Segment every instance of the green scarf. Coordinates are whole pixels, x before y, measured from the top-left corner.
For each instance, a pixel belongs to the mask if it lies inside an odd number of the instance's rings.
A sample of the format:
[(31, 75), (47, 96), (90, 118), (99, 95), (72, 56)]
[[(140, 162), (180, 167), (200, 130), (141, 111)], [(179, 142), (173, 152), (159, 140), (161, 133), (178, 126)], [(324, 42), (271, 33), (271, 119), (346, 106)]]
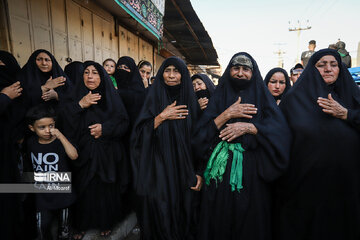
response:
[(116, 80), (114, 76), (110, 76), (110, 80), (111, 79), (113, 84), (115, 88), (117, 88), (117, 84)]
[(221, 141), (216, 147), (213, 152), (208, 162), (205, 172), (204, 171), (205, 182), (208, 186), (210, 184), (210, 180), (213, 179), (217, 182), (218, 180), (222, 182), (224, 173), (226, 169), (227, 161), (229, 154), (228, 152), (229, 150), (233, 152), (233, 159), (230, 176), (230, 180), (231, 190), (233, 191), (237, 190), (239, 192), (243, 188), (242, 184), (243, 166), (242, 167), (243, 159), (243, 152), (245, 151), (242, 147), (240, 143), (229, 143), (225, 141)]

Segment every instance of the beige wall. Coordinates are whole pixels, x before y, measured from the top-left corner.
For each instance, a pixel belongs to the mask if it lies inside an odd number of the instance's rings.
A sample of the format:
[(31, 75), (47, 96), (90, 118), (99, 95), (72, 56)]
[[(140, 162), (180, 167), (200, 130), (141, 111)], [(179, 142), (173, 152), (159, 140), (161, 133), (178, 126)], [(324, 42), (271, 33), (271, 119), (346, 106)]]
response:
[[(83, 1), (73, 0), (7, 0), (9, 21), (9, 29), (0, 27), (1, 35), (0, 43), (6, 43), (6, 37), (2, 37), (8, 35), (11, 44), (1, 44), (0, 48), (12, 52), (22, 67), (27, 62), (28, 58), (34, 50), (41, 48), (48, 50), (53, 53), (60, 65), (63, 67), (67, 64), (68, 57), (73, 61), (95, 60), (100, 63), (107, 58), (112, 58), (116, 60), (121, 56), (127, 55), (133, 57), (137, 64), (139, 60), (144, 59), (154, 64), (156, 57), (154, 57), (154, 48), (151, 43), (137, 36), (121, 26), (119, 26), (119, 37), (115, 37), (115, 24), (113, 16), (109, 13), (98, 7), (90, 0), (86, 5)], [(0, 0), (4, 2), (6, 6), (6, 0)], [(3, 34), (5, 30), (8, 34)]]

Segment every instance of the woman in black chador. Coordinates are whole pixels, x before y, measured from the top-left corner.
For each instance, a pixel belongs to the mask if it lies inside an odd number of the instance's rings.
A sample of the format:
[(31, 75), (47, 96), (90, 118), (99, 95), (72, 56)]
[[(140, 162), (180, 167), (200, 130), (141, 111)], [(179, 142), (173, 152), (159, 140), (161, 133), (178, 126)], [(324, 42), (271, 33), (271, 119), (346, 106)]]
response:
[(140, 110), (144, 102), (145, 98), (145, 88), (141, 76), (137, 67), (134, 60), (131, 57), (125, 56), (119, 59), (116, 65), (116, 69), (114, 74), (117, 84), (119, 93), (124, 103), (125, 107), (128, 112), (131, 126), (136, 120), (136, 119), (140, 112)]
[[(128, 169), (126, 165), (124, 148), (120, 140), (126, 131), (129, 123), (127, 114), (120, 98), (116, 92), (109, 77), (101, 65), (92, 61), (84, 62), (83, 81), (79, 81), (74, 90), (73, 102), (66, 105), (66, 124), (68, 136), (72, 139), (79, 151), (79, 158), (74, 162), (75, 170), (73, 174), (75, 188), (78, 192), (78, 200), (74, 209), (74, 227), (79, 231), (85, 231), (92, 228), (96, 228), (101, 230), (103, 235), (108, 235), (114, 224), (120, 220), (124, 206), (121, 201), (121, 195), (128, 183)], [(80, 238), (82, 234), (75, 236)]]
[(277, 198), (276, 219), (276, 240), (300, 240), (337, 239), (356, 240), (360, 239), (360, 141), (360, 91), (346, 68), (341, 62), (341, 57), (335, 50), (323, 49), (314, 54), (297, 82), (289, 91), (281, 103), (280, 107), (288, 121), (294, 137), (291, 150), (289, 172), (279, 181)]
[(138, 218), (141, 229), (142, 239), (149, 239), (178, 240), (193, 239), (193, 229), (194, 225), (193, 218), (194, 211), (193, 207), (194, 203), (193, 199), (195, 192), (200, 190), (202, 179), (196, 172), (196, 164), (192, 155), (191, 142), (191, 137), (200, 109), (195, 96), (188, 70), (184, 62), (176, 57), (170, 57), (164, 61), (159, 70), (154, 83), (150, 90), (134, 128), (132, 136), (131, 147), (132, 161), (134, 173), (134, 184), (136, 192), (140, 198), (138, 209)]
[[(19, 137), (23, 137), (27, 130), (27, 127), (24, 120), (27, 110), (36, 105), (43, 103), (50, 105), (56, 110), (60, 110), (63, 105), (70, 97), (72, 89), (71, 81), (68, 80), (66, 75), (52, 54), (46, 50), (40, 49), (33, 52), (26, 63), (21, 70), (17, 77), (23, 89), (23, 94), (14, 101), (16, 112), (14, 113), (13, 122), (17, 125), (16, 132)], [(62, 121), (59, 117), (57, 124), (62, 130)]]
[(64, 71), (67, 76), (74, 86), (75, 86), (78, 81), (82, 81), (83, 77), (82, 75), (84, 70), (84, 66), (82, 62), (76, 61), (74, 61), (65, 66)]
[(291, 134), (286, 121), (266, 87), (261, 76), (255, 60), (248, 53), (237, 53), (231, 59), (210, 101), (199, 122), (199, 128), (193, 144), (197, 147), (195, 151), (203, 161), (207, 163), (204, 173), (204, 191), (202, 197), (199, 232), (197, 239), (204, 240), (218, 240), (222, 239), (233, 240), (237, 239), (248, 240), (262, 240), (271, 239), (271, 183), (282, 175), (287, 170), (291, 138)]
[[(22, 92), (20, 82), (16, 82), (16, 74), (20, 71), (20, 67), (15, 58), (9, 53), (4, 51), (0, 51), (0, 184), (9, 183), (15, 183), (19, 181), (19, 174), (17, 155), (18, 150), (15, 137), (13, 134), (14, 127), (13, 123), (12, 114), (14, 110), (13, 105), (14, 100), (20, 96)], [(20, 194), (2, 193), (0, 195), (0, 230), (2, 239), (21, 239), (19, 230), (20, 200)]]
[(198, 99), (199, 105), (202, 110), (206, 109), (207, 106), (210, 98), (214, 92), (215, 90), (215, 86), (214, 84), (207, 75), (203, 74), (196, 74), (191, 77), (195, 93)]
[(23, 67), (18, 77), (20, 81), (21, 85), (24, 89), (23, 94), (24, 102), (22, 103), (26, 104), (27, 109), (40, 103), (49, 102), (55, 106), (60, 102), (64, 101), (71, 95), (71, 81), (66, 79), (66, 75), (52, 54), (46, 50), (40, 49), (34, 52), (29, 58), (28, 62)]
[(283, 96), (285, 96), (286, 93), (291, 87), (289, 76), (285, 70), (281, 68), (272, 68), (267, 74), (264, 80), (265, 84), (268, 88), (271, 94), (274, 98), (277, 104), (279, 105)]

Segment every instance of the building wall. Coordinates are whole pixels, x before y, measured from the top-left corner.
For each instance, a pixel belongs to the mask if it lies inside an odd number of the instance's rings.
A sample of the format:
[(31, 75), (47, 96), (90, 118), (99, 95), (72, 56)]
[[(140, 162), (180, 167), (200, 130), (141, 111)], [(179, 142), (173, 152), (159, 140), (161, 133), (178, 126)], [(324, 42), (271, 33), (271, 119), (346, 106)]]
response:
[[(7, 9), (8, 21), (9, 19), (8, 28), (0, 26), (0, 48), (12, 52), (22, 67), (25, 64), (33, 51), (40, 48), (48, 50), (53, 53), (59, 63), (63, 68), (69, 61), (79, 61), (94, 60), (100, 63), (107, 58), (112, 58), (116, 60), (121, 56), (127, 55), (133, 57), (136, 62), (142, 59), (145, 59), (154, 64), (154, 48), (151, 43), (137, 36), (121, 26), (117, 26), (119, 29), (119, 37), (115, 36), (115, 24), (114, 17), (109, 13), (97, 6), (91, 1), (86, 2), (77, 0), (1, 0)], [(7, 45), (6, 38), (8, 34), (9, 42)]]

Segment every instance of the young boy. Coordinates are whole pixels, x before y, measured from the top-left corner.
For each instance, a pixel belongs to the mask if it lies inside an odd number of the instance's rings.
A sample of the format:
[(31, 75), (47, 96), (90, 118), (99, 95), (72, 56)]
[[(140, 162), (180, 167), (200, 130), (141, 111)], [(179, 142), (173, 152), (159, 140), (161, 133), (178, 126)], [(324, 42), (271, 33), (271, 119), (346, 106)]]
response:
[(113, 75), (115, 72), (116, 63), (113, 59), (109, 58), (107, 59), (103, 62), (103, 66), (106, 71), (110, 77), (112, 81), (115, 88), (116, 89), (118, 89), (117, 83), (115, 77)]
[[(35, 173), (64, 172), (70, 172), (68, 160), (75, 160), (79, 157), (76, 149), (59, 130), (55, 128), (56, 115), (54, 109), (42, 104), (34, 107), (29, 110), (26, 116), (29, 129), (35, 134), (28, 139), (27, 144), (27, 155)], [(36, 193), (35, 196), (38, 239), (52, 239), (51, 234), (51, 226), (55, 217), (59, 217), (59, 222), (58, 235), (59, 239), (67, 239), (70, 237), (69, 230), (69, 211), (68, 207), (75, 201), (75, 194), (71, 193)], [(35, 185), (38, 189), (45, 189), (53, 183), (45, 182), (36, 182)]]

